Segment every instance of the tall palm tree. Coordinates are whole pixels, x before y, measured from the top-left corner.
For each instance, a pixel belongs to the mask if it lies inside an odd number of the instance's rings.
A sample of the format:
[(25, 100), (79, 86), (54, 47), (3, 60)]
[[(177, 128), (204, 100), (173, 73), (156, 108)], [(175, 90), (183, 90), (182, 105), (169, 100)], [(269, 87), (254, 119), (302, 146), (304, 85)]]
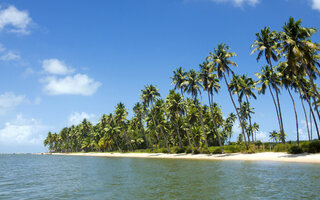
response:
[[(256, 39), (252, 45), (251, 44), (251, 48), (254, 48), (251, 53), (252, 54), (258, 51), (257, 60), (258, 61), (260, 60), (263, 54), (264, 54), (266, 60), (271, 69), (273, 69), (272, 62), (272, 60), (277, 61), (280, 59), (280, 53), (278, 49), (279, 47), (279, 34), (278, 34), (274, 31), (271, 32), (269, 27), (266, 27), (259, 32), (261, 33), (256, 33)], [(283, 123), (280, 105), (278, 94), (281, 90), (275, 89), (277, 101), (278, 104), (274, 104), (279, 108), (276, 108), (278, 120), (280, 125), (281, 139), (283, 143), (285, 142), (283, 138), (285, 133), (284, 132)], [(274, 84), (279, 85), (279, 82)], [(271, 92), (272, 96), (274, 95)], [(276, 78), (275, 75), (274, 78)]]
[(207, 91), (209, 104), (213, 122), (214, 128), (215, 129), (214, 131), (218, 139), (219, 145), (222, 153), (223, 153), (223, 149), (220, 136), (218, 131), (217, 129), (216, 120), (215, 120), (212, 106), (213, 96), (213, 92), (218, 93), (218, 92), (220, 89), (219, 79), (218, 78), (216, 74), (213, 74), (214, 69), (211, 65), (210, 66), (208, 61), (206, 61), (199, 65), (200, 67), (200, 73), (199, 75), (201, 83), (202, 81), (202, 86), (204, 91)]
[(176, 130), (177, 131), (176, 133), (178, 137), (179, 141), (179, 147), (182, 148), (182, 141), (180, 133), (180, 129), (179, 120), (182, 115), (184, 112), (183, 100), (182, 96), (178, 93), (175, 93), (174, 90), (170, 90), (170, 92), (166, 99), (166, 104), (170, 119), (171, 119), (171, 122), (175, 124)]
[[(190, 94), (193, 98), (195, 103), (197, 103), (196, 107), (197, 106), (200, 118), (201, 126), (207, 150), (208, 148), (207, 135), (205, 131), (203, 120), (203, 112), (201, 107), (202, 106), (198, 104), (197, 97), (199, 95), (201, 96), (200, 86), (202, 88), (199, 75), (196, 71), (192, 70), (191, 70), (187, 73), (187, 77), (186, 80), (182, 84), (186, 86), (186, 92)], [(201, 98), (202, 100), (202, 97)]]
[(230, 72), (233, 73), (232, 69), (228, 65), (237, 66), (235, 62), (231, 61), (230, 58), (234, 57), (237, 55), (233, 52), (229, 52), (230, 48), (230, 47), (225, 44), (219, 44), (217, 49), (214, 49), (214, 52), (210, 52), (209, 54), (211, 54), (206, 58), (209, 62), (209, 64), (216, 68), (216, 71), (219, 78), (224, 78), (226, 86), (227, 86), (229, 94), (230, 97), (235, 110), (236, 110), (237, 115), (240, 122), (242, 131), (242, 135), (244, 136), (246, 148), (248, 149), (248, 145), (244, 134), (244, 129), (243, 124), (241, 119), (236, 105), (233, 99), (226, 76), (226, 73), (228, 76)]
[(240, 98), (240, 94), (239, 94), (243, 87), (242, 85), (244, 84), (243, 81), (239, 75), (237, 75), (233, 74), (231, 81), (230, 79), (229, 87), (232, 94), (236, 94), (238, 98), (239, 108), (238, 108), (241, 119), (240, 121), (242, 124), (243, 129), (244, 129), (246, 134), (247, 134), (248, 143), (250, 144), (250, 136), (249, 138), (250, 133), (249, 133), (245, 122), (246, 118), (247, 117), (243, 115), (244, 113), (242, 107), (242, 98)]
[[(256, 82), (250, 77), (245, 76), (247, 75), (242, 75), (241, 78), (241, 89), (239, 95), (241, 100), (242, 99), (244, 95), (245, 96), (247, 104), (250, 105), (249, 98), (253, 97), (255, 99), (257, 98), (254, 92), (257, 89), (255, 85), (256, 85)], [(252, 120), (250, 112), (248, 115), (250, 128), (249, 129), (250, 133), (251, 132), (252, 137), (252, 141), (255, 141), (253, 137), (252, 126)]]
[(293, 105), (296, 122), (297, 143), (299, 146), (299, 132), (298, 117), (296, 109), (295, 101), (292, 95), (291, 90), (293, 90), (299, 87), (296, 80), (297, 78), (294, 74), (290, 73), (291, 72), (287, 73), (285, 71), (286, 66), (287, 68), (287, 63), (285, 62), (281, 62), (278, 67), (278, 71), (280, 72), (280, 77), (282, 84), (283, 82), (284, 87), (288, 92), (292, 101)]
[[(258, 93), (261, 94), (265, 94), (266, 89), (268, 88), (273, 100), (275, 107), (277, 115), (279, 126), (279, 127), (281, 134), (281, 139), (284, 144), (284, 131), (283, 127), (281, 111), (279, 103), (279, 99), (278, 95), (280, 91), (279, 87), (277, 86), (281, 84), (280, 75), (278, 72), (276, 72), (275, 68), (268, 65), (263, 67), (262, 66), (261, 73), (255, 73), (258, 79), (257, 84), (261, 84), (260, 88), (258, 88)], [(276, 92), (277, 102), (276, 101), (272, 91), (273, 90)]]
[[(176, 85), (174, 87), (175, 90), (180, 89), (180, 91), (183, 99), (184, 95), (184, 91), (186, 90), (186, 85), (185, 83), (187, 74), (183, 68), (181, 67), (180, 67), (175, 71), (173, 71), (174, 74), (172, 78), (171, 76), (172, 83), (171, 81), (171, 86), (172, 84)], [(191, 138), (193, 142), (195, 145), (195, 143), (191, 127), (189, 120), (189, 118), (186, 106), (184, 106), (188, 127), (186, 129), (188, 141), (193, 153), (193, 145), (192, 147)]]
[[(160, 97), (160, 93), (158, 91), (157, 87), (151, 84), (152, 85), (145, 86), (145, 89), (140, 91), (142, 92), (141, 96), (141, 100), (143, 101), (145, 105), (150, 106), (151, 106), (151, 109), (153, 109), (154, 103), (157, 98)], [(170, 149), (168, 143), (168, 142), (161, 126), (161, 124), (157, 123), (159, 125), (160, 131), (165, 141), (165, 143), (169, 153), (170, 153)], [(153, 112), (152, 116), (154, 124), (156, 125), (155, 115)]]

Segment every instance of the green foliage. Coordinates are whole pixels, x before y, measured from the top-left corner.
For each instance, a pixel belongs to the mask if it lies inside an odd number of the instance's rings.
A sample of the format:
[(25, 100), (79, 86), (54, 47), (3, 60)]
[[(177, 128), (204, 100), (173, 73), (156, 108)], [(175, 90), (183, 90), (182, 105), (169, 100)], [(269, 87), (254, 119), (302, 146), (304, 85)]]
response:
[(311, 153), (319, 153), (320, 151), (320, 142), (319, 140), (316, 140), (312, 141), (309, 145), (308, 151), (306, 152)]
[(201, 148), (201, 153), (204, 154), (210, 154), (210, 151), (206, 149), (208, 148), (203, 148), (202, 150)]
[(298, 154), (303, 153), (303, 152), (302, 148), (296, 145), (293, 145), (288, 148), (288, 153), (293, 154)]
[(217, 147), (209, 147), (209, 152), (212, 154), (221, 154), (222, 152), (221, 153), (221, 148), (216, 146)]
[(189, 145), (186, 149), (185, 153), (189, 154), (192, 153), (192, 150), (190, 146)]
[(173, 147), (172, 149), (171, 147), (171, 152), (174, 153), (178, 154), (179, 153), (185, 153), (186, 152), (186, 148), (184, 147), (181, 148), (177, 147)]
[(273, 151), (276, 152), (288, 152), (289, 144), (276, 144), (274, 147)]
[(241, 152), (241, 146), (235, 144), (231, 145), (224, 146), (224, 148), (223, 148), (225, 153), (234, 153)]
[(199, 149), (195, 148), (193, 150), (193, 154), (200, 154), (200, 153)]

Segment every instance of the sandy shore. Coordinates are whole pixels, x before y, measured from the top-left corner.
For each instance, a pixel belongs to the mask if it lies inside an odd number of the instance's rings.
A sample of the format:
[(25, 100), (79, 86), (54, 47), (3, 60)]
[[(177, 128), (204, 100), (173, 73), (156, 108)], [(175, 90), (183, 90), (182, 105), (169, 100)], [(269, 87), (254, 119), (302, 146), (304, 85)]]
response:
[(320, 154), (301, 154), (293, 155), (285, 153), (264, 152), (266, 153), (244, 154), (240, 153), (226, 154), (218, 154), (214, 155), (200, 154), (193, 155), (191, 154), (174, 154), (152, 153), (54, 153), (51, 155), (56, 155), (79, 156), (87, 156), (108, 157), (115, 157), (138, 158), (147, 158), (170, 159), (186, 159), (209, 160), (232, 160), (255, 161), (270, 161), (289, 162), (312, 163), (320, 163)]

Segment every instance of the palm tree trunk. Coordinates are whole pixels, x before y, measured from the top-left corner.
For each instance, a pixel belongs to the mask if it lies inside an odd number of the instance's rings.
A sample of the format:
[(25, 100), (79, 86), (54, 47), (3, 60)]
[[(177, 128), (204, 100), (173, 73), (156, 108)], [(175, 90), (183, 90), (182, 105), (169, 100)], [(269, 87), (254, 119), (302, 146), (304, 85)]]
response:
[(212, 105), (212, 103), (210, 97), (209, 90), (208, 92), (208, 96), (210, 108), (211, 113), (213, 121), (214, 129), (215, 129), (214, 132), (215, 132), (218, 139), (219, 145), (222, 153), (224, 153), (221, 140), (220, 136), (217, 129), (217, 125), (215, 119), (213, 110)]
[(236, 111), (240, 124), (242, 130), (242, 134), (244, 138), (246, 147), (247, 151), (248, 150), (248, 146), (244, 132), (244, 130), (242, 120), (240, 117), (240, 115), (237, 108), (232, 96), (229, 86), (228, 82), (226, 78), (225, 74), (223, 74), (225, 82), (227, 86), (230, 98), (231, 98), (234, 108)]
[[(250, 113), (249, 111), (248, 118), (249, 116), (249, 121), (250, 129), (249, 130), (252, 136), (252, 142), (254, 142), (254, 135), (252, 131), (252, 122)], [(249, 101), (247, 96), (246, 95), (246, 100), (248, 104), (249, 105), (250, 105)]]
[(298, 118), (296, 108), (294, 99), (291, 93), (289, 88), (287, 88), (288, 91), (293, 103), (294, 110), (296, 122), (296, 126), (297, 136), (297, 143), (299, 147), (299, 131), (298, 122)]
[[(168, 149), (168, 153), (170, 153), (170, 149), (168, 143), (167, 138), (162, 129), (161, 125), (158, 120), (158, 119), (154, 117), (154, 112), (153, 114), (152, 117), (153, 115), (153, 120), (157, 119), (156, 120), (157, 124), (159, 124), (160, 131), (165, 141), (166, 148)], [(160, 144), (160, 141), (159, 142)]]
[(198, 105), (198, 111), (200, 115), (200, 118), (202, 129), (203, 134), (207, 150), (209, 150), (208, 147), (208, 145), (206, 133), (204, 128), (203, 117), (202, 113), (202, 109), (200, 105)]
[(179, 122), (177, 118), (176, 120), (176, 124), (177, 134), (179, 141), (179, 148), (182, 148), (182, 143), (180, 134), (179, 129), (178, 122)]
[(313, 130), (312, 125), (313, 127), (312, 123), (311, 110), (310, 108), (309, 114), (310, 112), (309, 116), (310, 114), (310, 129), (311, 133), (310, 131), (311, 135), (311, 139), (312, 141), (313, 134)]
[(311, 141), (310, 134), (309, 126), (307, 113), (306, 112), (305, 107), (303, 101), (303, 99), (300, 92), (300, 98), (304, 113), (305, 116), (307, 129), (309, 141)]
[(312, 116), (314, 121), (317, 133), (318, 137), (318, 140), (320, 140), (319, 130), (318, 127), (314, 113), (312, 107), (312, 105), (309, 98), (306, 96), (306, 98), (308, 102)]
[(279, 113), (276, 101), (275, 100), (273, 93), (270, 86), (268, 86), (269, 90), (273, 100), (275, 107), (278, 120), (279, 127), (280, 131), (280, 133), (282, 129), (280, 120)]
[(319, 120), (320, 120), (320, 116), (317, 103), (315, 102), (317, 102), (315, 96), (314, 95), (312, 96), (314, 107), (315, 105), (314, 109), (316, 112)]
[(280, 138), (283, 144), (284, 142), (285, 144), (285, 137), (283, 123), (282, 115), (281, 110), (278, 91), (276, 88), (275, 92), (276, 90), (276, 96), (278, 105), (279, 113), (280, 121), (282, 130), (281, 131), (281, 138)]
[(308, 70), (307, 69), (307, 73), (309, 77), (312, 87), (318, 98), (320, 101), (320, 95), (317, 89), (312, 76)]
[[(196, 147), (197, 147), (195, 143), (192, 131), (191, 126), (189, 122), (189, 118), (188, 116), (187, 109), (185, 106), (186, 119), (188, 124), (188, 128), (186, 128), (187, 135), (190, 147), (191, 147), (192, 151), (193, 154), (194, 150), (193, 152), (193, 146), (191, 142), (190, 137), (191, 136), (193, 143)], [(182, 96), (184, 96), (183, 93), (182, 88), (181, 91)]]
[[(248, 142), (249, 146), (250, 144), (250, 138), (249, 133), (245, 124), (243, 125), (244, 127), (245, 133), (247, 134)], [(238, 99), (238, 101), (241, 108), (241, 100), (239, 94), (240, 93), (237, 93)], [(244, 118), (242, 118), (242, 122), (244, 123)]]

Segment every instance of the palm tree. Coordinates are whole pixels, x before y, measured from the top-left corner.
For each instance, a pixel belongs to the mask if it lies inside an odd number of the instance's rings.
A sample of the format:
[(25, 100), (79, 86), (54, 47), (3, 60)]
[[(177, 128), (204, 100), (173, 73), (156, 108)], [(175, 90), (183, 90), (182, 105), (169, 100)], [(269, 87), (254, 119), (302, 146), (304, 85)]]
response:
[(271, 32), (269, 27), (264, 27), (266, 28), (262, 29), (260, 33), (256, 33), (256, 39), (252, 45), (251, 44), (251, 48), (254, 48), (251, 53), (251, 55), (256, 52), (258, 51), (258, 54), (256, 59), (258, 62), (261, 58), (264, 53), (264, 55), (266, 60), (269, 65), (272, 66), (272, 60), (277, 61), (278, 61), (279, 57), (279, 54), (277, 49), (278, 45), (278, 36), (276, 32), (274, 31)]
[(137, 128), (142, 132), (144, 141), (147, 148), (148, 146), (149, 148), (149, 145), (147, 137), (145, 132), (143, 120), (145, 115), (145, 110), (144, 105), (138, 102), (134, 105), (133, 109), (134, 115), (135, 120), (136, 118), (137, 124)]
[(270, 132), (269, 135), (270, 140), (274, 140), (277, 144), (278, 143), (279, 135), (279, 133), (278, 132), (274, 130), (275, 131)]
[[(208, 144), (206, 134), (204, 127), (203, 120), (203, 112), (201, 108), (201, 105), (198, 104), (197, 97), (199, 93), (200, 97), (201, 95), (200, 87), (202, 87), (200, 82), (200, 78), (198, 73), (193, 70), (190, 70), (188, 74), (187, 72), (187, 77), (185, 81), (183, 83), (186, 87), (186, 92), (190, 94), (192, 94), (191, 95), (196, 103), (197, 103), (196, 106), (197, 106), (200, 118), (201, 126), (207, 150), (208, 148)], [(201, 98), (202, 100), (202, 97)]]
[[(158, 91), (157, 87), (151, 84), (152, 85), (145, 86), (145, 89), (140, 91), (142, 92), (141, 96), (141, 100), (143, 101), (146, 106), (151, 106), (151, 109), (153, 109), (154, 103), (157, 98), (160, 97), (160, 93)], [(170, 153), (170, 151), (169, 147), (168, 142), (161, 126), (161, 123), (160, 125), (158, 121), (157, 124), (159, 124), (160, 131), (165, 141), (165, 143), (169, 153)], [(152, 116), (154, 124), (156, 125), (155, 115), (153, 112)]]
[(286, 70), (290, 71), (295, 75), (306, 72), (310, 80), (313, 89), (319, 100), (320, 99), (320, 95), (314, 83), (313, 79), (313, 74), (315, 73), (319, 76), (320, 74), (316, 66), (320, 66), (319, 62), (317, 60), (317, 55), (314, 53), (319, 50), (319, 44), (313, 43), (310, 39), (313, 34), (318, 31), (314, 28), (307, 28), (301, 26), (302, 20), (295, 21), (294, 18), (290, 17), (288, 22), (283, 27), (283, 32), (281, 32), (281, 42), (282, 40), (281, 47), (282, 47), (281, 52), (284, 53), (286, 59), (288, 64), (288, 66)]
[[(275, 68), (268, 65), (263, 67), (262, 66), (261, 73), (255, 73), (258, 79), (257, 84), (261, 84), (260, 88), (258, 88), (258, 93), (261, 94), (265, 94), (266, 89), (268, 88), (273, 100), (275, 107), (280, 129), (281, 135), (281, 139), (284, 144), (284, 133), (282, 119), (281, 111), (279, 103), (279, 99), (278, 95), (280, 91), (279, 87), (277, 86), (281, 84), (280, 75), (278, 72), (276, 72)], [(273, 94), (272, 89), (275, 90), (278, 104), (276, 102), (275, 98)]]
[(175, 93), (174, 90), (170, 90), (170, 92), (166, 99), (166, 104), (169, 115), (170, 118), (172, 123), (174, 123), (176, 128), (177, 134), (179, 141), (179, 147), (182, 148), (182, 141), (179, 129), (180, 129), (179, 123), (179, 119), (182, 115), (184, 112), (183, 100), (182, 96), (178, 93)]
[(218, 92), (220, 88), (219, 80), (216, 74), (213, 74), (214, 67), (210, 66), (208, 61), (206, 61), (199, 65), (200, 67), (200, 73), (199, 75), (201, 83), (202, 81), (202, 86), (204, 91), (207, 91), (209, 104), (213, 122), (214, 128), (215, 129), (214, 131), (218, 139), (219, 145), (222, 153), (223, 153), (223, 149), (220, 136), (218, 133), (216, 122), (214, 115), (212, 106), (213, 96), (213, 92), (218, 93)]
[[(225, 83), (228, 89), (229, 95), (233, 104), (234, 108), (235, 109), (239, 120), (241, 124), (241, 119), (237, 108), (232, 96), (226, 76), (226, 74), (229, 75), (229, 72), (233, 72), (229, 65), (236, 66), (237, 66), (235, 62), (234, 62), (229, 59), (236, 56), (236, 54), (232, 52), (229, 52), (230, 49), (228, 45), (223, 44), (219, 44), (217, 49), (214, 49), (214, 53), (210, 52), (210, 56), (207, 57), (207, 60), (210, 61), (209, 64), (216, 68), (217, 74), (220, 79), (223, 77), (225, 81)], [(244, 137), (244, 127), (241, 125), (242, 134)], [(245, 144), (248, 150), (248, 145), (246, 141), (246, 137), (245, 139)]]
[[(250, 105), (249, 100), (249, 98), (253, 97), (255, 99), (257, 98), (254, 92), (252, 92), (258, 88), (255, 87), (256, 83), (251, 77), (247, 77), (246, 75), (242, 75), (241, 78), (241, 89), (239, 95), (241, 100), (242, 99), (244, 95), (245, 96), (247, 104)], [(248, 114), (250, 128), (249, 129), (252, 135), (252, 141), (255, 141), (253, 137), (252, 126), (252, 122), (251, 113)]]
[(245, 131), (245, 133), (247, 133), (248, 142), (250, 145), (250, 139), (249, 134), (245, 121), (246, 117), (242, 114), (244, 114), (242, 107), (242, 99), (241, 99), (239, 94), (242, 89), (243, 81), (239, 75), (237, 75), (233, 74), (232, 78), (228, 86), (230, 90), (233, 94), (236, 94), (238, 98), (238, 102), (240, 106), (239, 108), (238, 108), (241, 120), (239, 120), (240, 122), (241, 128), (242, 126)]
[[(183, 67), (179, 67), (176, 71), (173, 71), (174, 75), (172, 78), (171, 76), (172, 82), (170, 83), (175, 85), (174, 88), (175, 90), (180, 89), (180, 91), (183, 99), (184, 93), (185, 89), (186, 91), (186, 85), (185, 83), (187, 74), (184, 69), (181, 68)], [(189, 120), (189, 118), (187, 110), (185, 109), (187, 109), (184, 105), (184, 108), (186, 116), (188, 127), (189, 128), (186, 128), (187, 135), (189, 144), (192, 150), (192, 154), (193, 152), (193, 148), (190, 137), (190, 135), (194, 144), (195, 144), (193, 135), (191, 127)], [(190, 134), (189, 132), (190, 130)]]
[(299, 145), (299, 132), (298, 119), (297, 110), (296, 112), (296, 107), (294, 99), (290, 90), (293, 89), (295, 89), (299, 87), (300, 86), (295, 83), (297, 83), (296, 79), (297, 77), (291, 73), (285, 73), (284, 71), (285, 67), (286, 69), (287, 63), (283, 62), (281, 62), (278, 67), (278, 71), (280, 72), (280, 77), (281, 81), (288, 92), (292, 101), (295, 115), (296, 123), (297, 141), (298, 147)]

